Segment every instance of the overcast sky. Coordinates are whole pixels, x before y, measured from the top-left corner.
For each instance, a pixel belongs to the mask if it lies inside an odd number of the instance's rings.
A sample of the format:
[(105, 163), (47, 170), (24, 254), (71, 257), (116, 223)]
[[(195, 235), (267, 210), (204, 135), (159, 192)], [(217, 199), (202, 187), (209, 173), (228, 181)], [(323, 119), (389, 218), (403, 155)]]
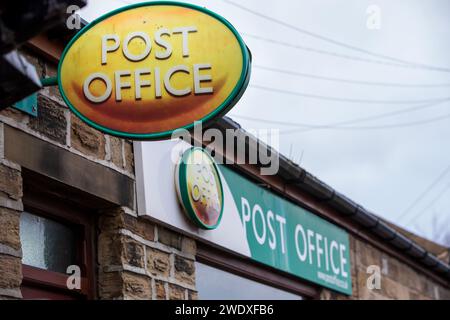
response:
[[(253, 67), (250, 85), (243, 97), (228, 115), (248, 129), (277, 128), (288, 133), (281, 135), (279, 150), (334, 188), (375, 213), (418, 234), (442, 243), (450, 224), (450, 173), (442, 174), (450, 164), (450, 101), (435, 101), (450, 97), (450, 0), (386, 0), (382, 1), (350, 0), (216, 0), (202, 1), (187, 1), (203, 6), (222, 15), (233, 24), (242, 35), (253, 56)], [(90, 0), (87, 8), (83, 9), (82, 16), (89, 21), (113, 9), (140, 1), (132, 0)], [(315, 126), (321, 126), (399, 111), (396, 115), (363, 122), (305, 131), (305, 127), (254, 121), (247, 117)], [(376, 15), (367, 12), (368, 8), (374, 5), (380, 10), (380, 29), (370, 29), (366, 25), (377, 26)], [(288, 25), (284, 25), (232, 5), (230, 1)], [(316, 76), (349, 80), (363, 83), (323, 80)], [(303, 76), (270, 71), (266, 68), (286, 70)], [(415, 63), (414, 66), (396, 62), (386, 56)], [(265, 41), (260, 38), (273, 39), (278, 43)], [(364, 49), (356, 50), (340, 44)], [(289, 94), (279, 90), (303, 94)], [(372, 56), (365, 51), (378, 54)], [(427, 86), (436, 84), (448, 86)], [(426, 194), (416, 201), (427, 190)]]

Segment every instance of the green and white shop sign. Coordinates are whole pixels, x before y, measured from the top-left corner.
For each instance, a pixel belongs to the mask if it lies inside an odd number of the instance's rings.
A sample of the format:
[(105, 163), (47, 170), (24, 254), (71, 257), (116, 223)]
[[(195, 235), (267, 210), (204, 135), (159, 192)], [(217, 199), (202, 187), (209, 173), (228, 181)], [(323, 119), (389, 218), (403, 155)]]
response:
[(179, 158), (192, 146), (171, 141), (159, 142), (135, 142), (136, 170), (138, 190), (138, 210), (140, 215), (158, 220), (194, 237), (210, 242), (249, 257), (254, 260), (328, 288), (350, 295), (352, 294), (349, 238), (347, 233), (343, 230), (303, 208), (258, 185), (227, 167), (219, 164), (218, 168), (223, 195), (223, 210), (220, 221), (213, 229), (202, 228), (192, 220), (192, 213), (185, 213), (177, 195), (180, 186), (175, 187), (176, 175), (179, 174), (177, 157)]
[(341, 229), (322, 219), (302, 208), (259, 186), (228, 168), (224, 166), (219, 166), (225, 183), (231, 191), (235, 205), (239, 208), (239, 212), (242, 225), (250, 249), (251, 257), (255, 260), (338, 291), (348, 294), (352, 294), (348, 234)]

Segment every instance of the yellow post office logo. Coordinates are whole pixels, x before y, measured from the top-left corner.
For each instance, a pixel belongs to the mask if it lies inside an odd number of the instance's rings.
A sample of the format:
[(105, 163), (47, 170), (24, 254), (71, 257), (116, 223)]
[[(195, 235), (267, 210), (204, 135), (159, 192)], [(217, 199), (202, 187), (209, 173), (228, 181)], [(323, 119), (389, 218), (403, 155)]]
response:
[(92, 22), (76, 35), (63, 52), (58, 69), (59, 88), (65, 101), (74, 113), (90, 125), (109, 134), (134, 139), (162, 139), (170, 137), (173, 131), (179, 128), (191, 129), (196, 121), (210, 121), (226, 113), (240, 98), (247, 86), (250, 75), (250, 54), (241, 37), (229, 22), (209, 10), (189, 4), (157, 1), (132, 5), (107, 14)]
[(207, 152), (200, 148), (193, 147), (185, 151), (176, 167), (175, 183), (179, 200), (185, 211), (191, 220), (198, 226), (205, 229), (214, 229), (219, 225), (223, 212), (224, 199), (223, 198), (223, 188), (218, 168), (213, 159)]

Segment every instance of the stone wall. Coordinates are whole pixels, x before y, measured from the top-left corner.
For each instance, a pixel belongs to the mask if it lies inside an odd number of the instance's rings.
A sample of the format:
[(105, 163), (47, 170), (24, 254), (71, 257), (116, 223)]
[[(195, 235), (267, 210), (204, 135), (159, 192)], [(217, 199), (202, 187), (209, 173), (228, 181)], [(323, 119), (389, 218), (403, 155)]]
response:
[(121, 208), (113, 212), (103, 213), (100, 219), (99, 227), (100, 231), (98, 247), (99, 280), (99, 296), (103, 299), (189, 299), (196, 298), (195, 283), (195, 263), (196, 245), (194, 240), (144, 220), (138, 219)]
[[(22, 281), (21, 262), (21, 248), (19, 231), (23, 192), (23, 184), (20, 166), (5, 159), (3, 149), (3, 132), (4, 124), (16, 128), (98, 164), (105, 166), (134, 179), (133, 142), (103, 134), (85, 124), (72, 114), (63, 101), (56, 87), (48, 87), (41, 90), (38, 95), (38, 117), (34, 118), (11, 107), (0, 112), (0, 298), (22, 298), (20, 287)], [(97, 274), (98, 284), (98, 297), (106, 299), (184, 299), (196, 297), (194, 264), (195, 250), (195, 242), (137, 218), (134, 208), (117, 208), (107, 212), (100, 212), (98, 222), (97, 254), (98, 266)], [(26, 50), (21, 51), (36, 68), (40, 77), (56, 76), (57, 65)]]
[[(353, 296), (349, 297), (331, 292), (330, 290), (323, 290), (321, 297), (323, 299), (349, 299), (402, 300), (437, 300), (441, 299), (446, 300), (450, 300), (450, 290), (437, 283), (432, 279), (415, 270), (406, 264), (393, 257), (386, 254), (369, 244), (351, 237), (350, 245), (351, 245)], [(369, 278), (373, 273), (367, 269), (370, 266), (378, 266), (380, 271), (380, 288), (369, 289), (367, 282), (374, 283)]]
[[(0, 299), (9, 298), (21, 298), (20, 284), (22, 280), (21, 263), (21, 256), (22, 256), (19, 232), (20, 220), (20, 214), (23, 209), (22, 198), (23, 194), (21, 168), (17, 165), (5, 159), (3, 149), (3, 125), (0, 121)], [(20, 115), (13, 112), (12, 114), (19, 117)], [(8, 111), (1, 113), (8, 113)]]

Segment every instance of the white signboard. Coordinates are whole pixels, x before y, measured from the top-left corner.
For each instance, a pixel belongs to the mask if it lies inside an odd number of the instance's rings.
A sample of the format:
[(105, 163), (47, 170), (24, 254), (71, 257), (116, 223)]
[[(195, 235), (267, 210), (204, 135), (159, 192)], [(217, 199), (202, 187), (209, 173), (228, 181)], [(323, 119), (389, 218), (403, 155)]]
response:
[[(179, 141), (163, 141), (135, 143), (138, 207), (139, 214), (160, 221), (192, 236), (213, 243), (262, 263), (346, 294), (352, 294), (350, 265), (349, 238), (345, 231), (309, 211), (258, 185), (224, 165), (216, 166), (212, 161), (203, 159), (204, 151)], [(183, 202), (183, 208), (178, 202)]]
[(221, 222), (215, 230), (205, 230), (195, 226), (183, 211), (178, 199), (175, 184), (175, 169), (181, 154), (192, 146), (182, 141), (165, 140), (154, 142), (134, 142), (137, 188), (138, 214), (162, 222), (194, 237), (200, 238), (246, 256), (250, 256), (250, 252), (240, 218), (240, 214), (227, 184), (223, 184), (224, 200), (225, 205)]

